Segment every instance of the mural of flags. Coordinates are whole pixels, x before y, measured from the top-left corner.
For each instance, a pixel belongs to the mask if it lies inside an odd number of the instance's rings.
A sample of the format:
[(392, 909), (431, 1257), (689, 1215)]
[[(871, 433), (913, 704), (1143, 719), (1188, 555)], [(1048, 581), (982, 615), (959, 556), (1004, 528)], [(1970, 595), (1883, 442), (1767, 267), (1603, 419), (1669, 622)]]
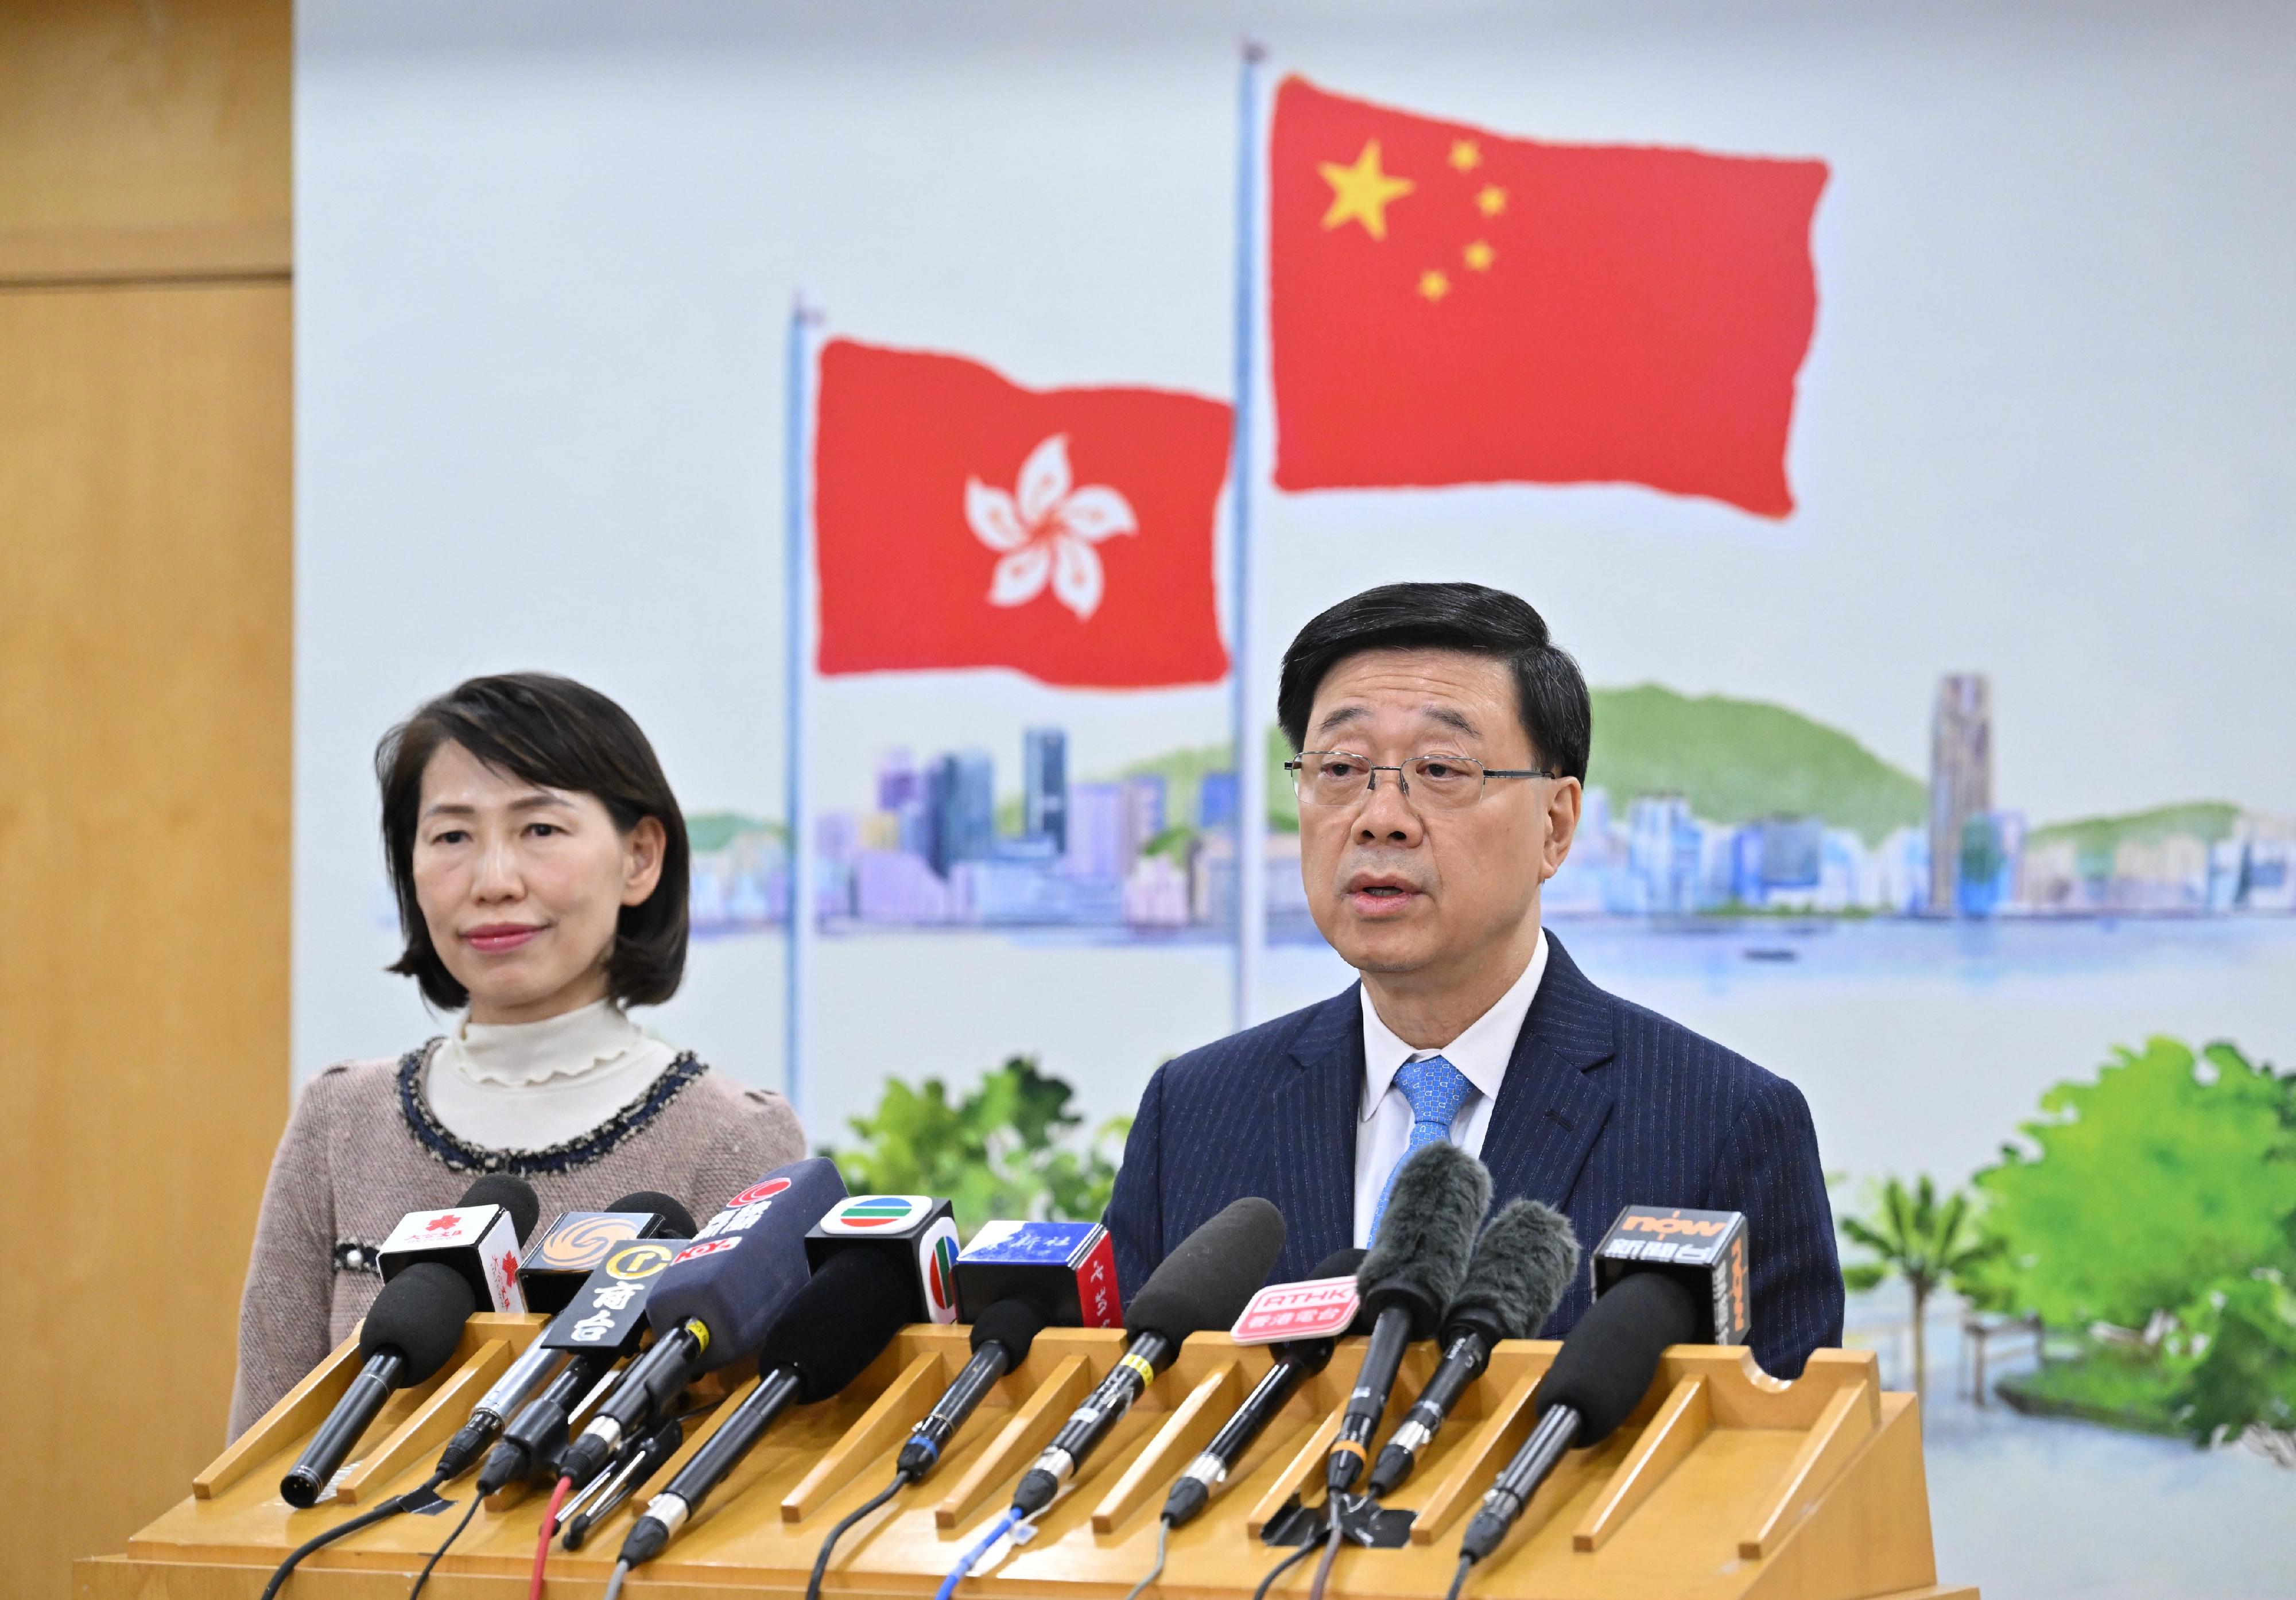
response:
[(1230, 406), (1201, 397), (1144, 388), (1025, 389), (973, 361), (832, 340), (821, 350), (815, 483), (820, 619), (817, 666), (822, 674), (1004, 665), (1059, 686), (1144, 687), (1215, 683), (1227, 673), (1217, 610), (1213, 528), (1230, 447)]
[(1784, 464), (1799, 374), (1816, 312), (1810, 222), (1829, 173), (1823, 162), (1636, 146), (1564, 144), (1510, 138), (1331, 94), (1293, 76), (1278, 87), (1269, 144), (1269, 306), (1278, 488), (1289, 490), (1496, 482), (1635, 483), (1783, 518), (1794, 505)]

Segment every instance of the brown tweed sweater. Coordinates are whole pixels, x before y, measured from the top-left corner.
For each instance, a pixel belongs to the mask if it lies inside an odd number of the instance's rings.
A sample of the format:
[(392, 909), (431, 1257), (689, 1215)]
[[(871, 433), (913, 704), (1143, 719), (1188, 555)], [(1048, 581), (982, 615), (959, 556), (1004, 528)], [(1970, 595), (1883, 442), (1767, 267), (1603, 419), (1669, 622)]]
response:
[(405, 1212), (450, 1207), (478, 1174), (512, 1172), (532, 1185), (540, 1203), (538, 1229), (566, 1210), (596, 1209), (635, 1189), (654, 1189), (674, 1195), (699, 1218), (764, 1172), (804, 1155), (807, 1143), (795, 1114), (782, 1095), (747, 1089), (682, 1054), (644, 1095), (589, 1134), (543, 1151), (505, 1152), (470, 1145), (449, 1133), (432, 1113), (422, 1086), (436, 1039), (399, 1059), (345, 1063), (329, 1068), (303, 1088), (274, 1161), (263, 1200), (241, 1312), (238, 1362), (229, 1431), (234, 1439), (355, 1329), (381, 1285), (373, 1252)]

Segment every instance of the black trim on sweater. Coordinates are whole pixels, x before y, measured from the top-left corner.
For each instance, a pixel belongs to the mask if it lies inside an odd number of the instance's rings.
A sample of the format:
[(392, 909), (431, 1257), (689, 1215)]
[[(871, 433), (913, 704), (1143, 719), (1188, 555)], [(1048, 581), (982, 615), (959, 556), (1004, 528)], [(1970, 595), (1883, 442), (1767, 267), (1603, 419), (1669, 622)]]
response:
[(691, 1050), (679, 1054), (644, 1093), (598, 1127), (573, 1139), (537, 1151), (495, 1150), (468, 1143), (448, 1131), (433, 1112), (422, 1088), (422, 1068), (444, 1038), (435, 1038), (406, 1053), (398, 1063), (396, 1088), (399, 1109), (412, 1136), (432, 1158), (456, 1173), (504, 1173), (522, 1177), (566, 1174), (596, 1162), (655, 1120), (682, 1093), (709, 1070)]

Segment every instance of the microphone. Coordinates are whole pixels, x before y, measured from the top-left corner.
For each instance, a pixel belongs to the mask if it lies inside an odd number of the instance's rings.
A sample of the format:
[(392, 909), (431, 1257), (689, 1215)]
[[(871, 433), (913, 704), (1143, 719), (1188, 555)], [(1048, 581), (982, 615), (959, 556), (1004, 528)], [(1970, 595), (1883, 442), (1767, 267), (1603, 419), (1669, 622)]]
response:
[(1540, 1202), (1520, 1198), (1504, 1206), (1482, 1233), (1459, 1291), (1445, 1311), (1439, 1338), (1446, 1350), (1436, 1370), (1377, 1459), (1367, 1487), (1371, 1496), (1383, 1497), (1406, 1481), (1415, 1467), (1418, 1456), (1438, 1433), (1462, 1394), (1485, 1371), (1494, 1345), (1503, 1340), (1529, 1338), (1554, 1311), (1578, 1269), (1579, 1250), (1569, 1219)]
[(985, 1222), (955, 1262), (960, 1321), (978, 1322), (988, 1306), (1011, 1296), (1024, 1296), (1044, 1308), (1050, 1325), (1095, 1327), (1120, 1325), (1123, 1315), (1115, 1273), (1112, 1239), (1101, 1223), (1040, 1220)]
[(655, 1556), (790, 1404), (818, 1401), (840, 1392), (874, 1361), (914, 1316), (919, 1292), (916, 1276), (886, 1251), (848, 1248), (830, 1255), (812, 1278), (795, 1292), (767, 1336), (758, 1358), (761, 1375), (757, 1386), (713, 1432), (637, 1519), (618, 1556), (618, 1565), (635, 1567)]
[(1365, 1310), (1374, 1318), (1372, 1334), (1326, 1465), (1326, 1486), (1334, 1496), (1350, 1490), (1367, 1463), (1368, 1448), (1384, 1412), (1407, 1343), (1433, 1334), (1442, 1310), (1456, 1293), (1466, 1272), (1476, 1234), (1491, 1198), (1491, 1179), (1480, 1161), (1453, 1145), (1438, 1141), (1406, 1159), (1398, 1175), (1376, 1237), (1357, 1275)]
[(1233, 1202), (1184, 1239), (1146, 1280), (1127, 1310), (1125, 1325), (1130, 1339), (1126, 1354), (1070, 1417), (1017, 1485), (1012, 1505), (1017, 1517), (1031, 1516), (1049, 1505), (1086, 1456), (1160, 1373), (1170, 1365), (1183, 1342), (1192, 1333), (1226, 1328), (1245, 1308), (1281, 1253), (1286, 1231), (1280, 1211), (1263, 1197), (1247, 1196)]
[[(646, 1329), (645, 1309), (652, 1280), (665, 1269), (685, 1240), (658, 1238), (634, 1240), (616, 1248), (521, 1359), (534, 1359), (537, 1372), (563, 1354), (570, 1358), (505, 1427), (495, 1421), (501, 1435), (480, 1472), (478, 1491), (484, 1496), (552, 1461), (565, 1441), (565, 1432), (580, 1402), (622, 1358), (636, 1355)], [(491, 1391), (448, 1451), (481, 1426), (481, 1414), (494, 1410), (496, 1397)], [(507, 1391), (517, 1374), (513, 1368), (496, 1387)]]
[[(668, 1262), (673, 1251), (658, 1244), (636, 1251), (624, 1248), (634, 1241), (666, 1235), (684, 1238), (693, 1231), (693, 1218), (675, 1198), (654, 1192), (638, 1192), (620, 1197), (606, 1211), (563, 1213), (520, 1265), (521, 1287), (529, 1307), (562, 1314), (514, 1362), (479, 1401), (441, 1455), (436, 1470), (444, 1482), (467, 1470), (568, 1349), (604, 1348), (594, 1339), (573, 1345), (560, 1341), (566, 1307), (579, 1299), (589, 1316), (633, 1298), (620, 1291), (628, 1283), (641, 1284)], [(483, 1493), (490, 1493), (528, 1469), (524, 1459)], [(589, 1374), (576, 1398), (604, 1374), (603, 1366)], [(642, 1286), (635, 1293), (642, 1306)], [(610, 1304), (597, 1303), (603, 1292)]]
[(836, 1254), (857, 1250), (881, 1251), (916, 1287), (911, 1321), (948, 1324), (958, 1318), (958, 1302), (955, 1270), (958, 1254), (958, 1235), (952, 1202), (919, 1195), (867, 1194), (841, 1200), (822, 1217), (804, 1242), (808, 1259), (816, 1273)]
[(531, 1188), (514, 1176), (489, 1175), (471, 1185), (458, 1207), (441, 1211), (408, 1213), (378, 1254), (385, 1281), (360, 1326), (361, 1370), (280, 1484), (282, 1497), (297, 1509), (313, 1506), (394, 1390), (427, 1381), (454, 1355), (466, 1321), (482, 1304), (518, 1306), (517, 1247), (539, 1213)]
[(1532, 1397), (1539, 1417), (1528, 1440), (1496, 1480), (1463, 1536), (1461, 1573), (1495, 1551), (1565, 1450), (1600, 1444), (1631, 1414), (1649, 1388), (1665, 1348), (1689, 1341), (1697, 1330), (1698, 1308), (1692, 1293), (1669, 1274), (1633, 1273), (1595, 1301), (1572, 1329)]
[(359, 1343), (362, 1369), (280, 1484), (281, 1496), (292, 1506), (305, 1509), (316, 1504), (324, 1489), (395, 1390), (427, 1380), (439, 1370), (457, 1348), (463, 1326), (477, 1305), (466, 1279), (441, 1262), (422, 1262), (405, 1268), (381, 1290), (362, 1323)]
[(1742, 1345), (1748, 1336), (1748, 1227), (1742, 1212), (1633, 1206), (1623, 1208), (1594, 1253), (1593, 1288), (1598, 1297), (1610, 1292), (1629, 1274), (1652, 1271), (1676, 1277), (1691, 1293), (1698, 1313), (1694, 1333), (1682, 1342)]
[[(1160, 1517), (1171, 1528), (1182, 1527), (1206, 1508), (1213, 1489), (1224, 1482), (1236, 1463), (1304, 1383), (1325, 1369), (1336, 1348), (1336, 1335), (1291, 1342), (1279, 1346), (1277, 1358), (1261, 1381), (1170, 1488)], [(1367, 1252), (1349, 1248), (1334, 1253), (1316, 1267), (1315, 1279), (1350, 1279), (1357, 1274)]]
[(570, 1303), (588, 1278), (617, 1246), (633, 1240), (659, 1237), (692, 1238), (695, 1230), (693, 1217), (673, 1196), (643, 1190), (618, 1198), (603, 1210), (570, 1210), (559, 1215), (538, 1241), (522, 1253), (519, 1268), (521, 1289), (529, 1310), (554, 1315)]
[(998, 1380), (1026, 1359), (1037, 1334), (1052, 1321), (1043, 1307), (1023, 1295), (1011, 1295), (988, 1305), (972, 1325), (971, 1338), (972, 1357), (929, 1413), (916, 1426), (897, 1458), (897, 1471), (905, 1483), (919, 1481), (932, 1470), (949, 1441)]
[(657, 1335), (652, 1347), (630, 1364), (559, 1463), (561, 1474), (580, 1488), (605, 1466), (627, 1435), (675, 1399), (694, 1376), (726, 1366), (757, 1349), (780, 1313), (809, 1276), (806, 1235), (847, 1193), (835, 1164), (816, 1156), (786, 1164), (734, 1196), (663, 1268), (648, 1292), (644, 1317)]
[(497, 1313), (522, 1314), (528, 1309), (519, 1284), (520, 1250), (538, 1219), (538, 1202), (530, 1186), (514, 1175), (491, 1174), (473, 1181), (454, 1208), (406, 1213), (376, 1252), (378, 1266), (386, 1285), (404, 1269), (425, 1260), (446, 1264), (470, 1282), (477, 1305)]

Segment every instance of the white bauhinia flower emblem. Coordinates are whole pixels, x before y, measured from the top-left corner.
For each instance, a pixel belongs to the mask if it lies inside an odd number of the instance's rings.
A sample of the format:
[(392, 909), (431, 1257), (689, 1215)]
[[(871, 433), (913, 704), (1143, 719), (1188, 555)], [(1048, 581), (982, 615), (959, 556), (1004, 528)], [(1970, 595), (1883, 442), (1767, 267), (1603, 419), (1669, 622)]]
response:
[(1095, 546), (1111, 536), (1138, 531), (1134, 512), (1120, 492), (1101, 484), (1073, 488), (1065, 434), (1042, 440), (1022, 464), (1015, 495), (968, 477), (965, 493), (966, 520), (980, 543), (1000, 554), (988, 595), (990, 603), (1009, 608), (1027, 603), (1050, 585), (1055, 597), (1081, 620), (1090, 619), (1104, 594), (1104, 570)]

